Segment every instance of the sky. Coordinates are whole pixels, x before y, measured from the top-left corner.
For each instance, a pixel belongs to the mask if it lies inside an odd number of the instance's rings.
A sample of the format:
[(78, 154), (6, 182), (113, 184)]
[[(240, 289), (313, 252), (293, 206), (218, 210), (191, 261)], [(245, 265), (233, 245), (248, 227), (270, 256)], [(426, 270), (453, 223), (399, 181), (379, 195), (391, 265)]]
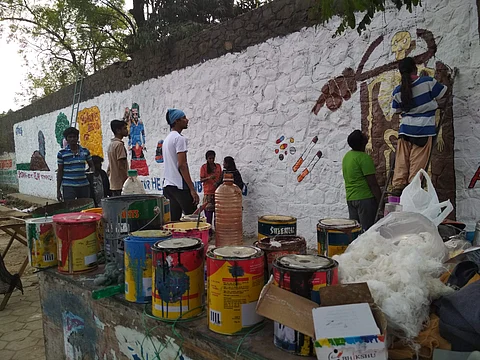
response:
[[(23, 59), (18, 53), (18, 45), (13, 42), (7, 43), (7, 28), (0, 40), (0, 49), (2, 56), (0, 56), (0, 77), (4, 86), (0, 86), (0, 113), (10, 109), (17, 110), (21, 107), (15, 101), (16, 93), (20, 92), (22, 88), (22, 83), (27, 73), (27, 69), (25, 69)], [(125, 0), (125, 9), (132, 9), (133, 0)]]

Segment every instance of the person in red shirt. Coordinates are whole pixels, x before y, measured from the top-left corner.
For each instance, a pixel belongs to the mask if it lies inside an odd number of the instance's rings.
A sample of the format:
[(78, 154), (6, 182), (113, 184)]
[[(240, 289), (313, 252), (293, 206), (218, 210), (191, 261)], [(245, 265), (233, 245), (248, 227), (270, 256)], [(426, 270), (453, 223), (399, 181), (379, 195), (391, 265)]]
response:
[(215, 191), (217, 187), (217, 183), (221, 180), (222, 170), (220, 164), (215, 163), (215, 159), (216, 153), (212, 150), (208, 150), (205, 155), (207, 162), (203, 164), (200, 170), (200, 180), (203, 184), (203, 188), (204, 194), (203, 203), (205, 207), (204, 211), (208, 223), (212, 224), (214, 209), (215, 211)]

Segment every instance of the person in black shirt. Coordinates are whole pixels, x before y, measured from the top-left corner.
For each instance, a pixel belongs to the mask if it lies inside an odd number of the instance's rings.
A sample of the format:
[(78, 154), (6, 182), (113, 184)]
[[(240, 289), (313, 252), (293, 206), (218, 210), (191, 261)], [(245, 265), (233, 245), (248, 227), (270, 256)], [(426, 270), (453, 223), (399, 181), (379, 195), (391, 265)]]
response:
[(222, 175), (220, 180), (217, 184), (216, 182), (216, 187), (223, 183), (224, 174), (228, 173), (233, 175), (234, 184), (238, 186), (243, 193), (244, 191), (244, 187), (245, 185), (242, 179), (242, 177), (236, 166), (234, 159), (230, 156), (228, 156), (224, 158)]

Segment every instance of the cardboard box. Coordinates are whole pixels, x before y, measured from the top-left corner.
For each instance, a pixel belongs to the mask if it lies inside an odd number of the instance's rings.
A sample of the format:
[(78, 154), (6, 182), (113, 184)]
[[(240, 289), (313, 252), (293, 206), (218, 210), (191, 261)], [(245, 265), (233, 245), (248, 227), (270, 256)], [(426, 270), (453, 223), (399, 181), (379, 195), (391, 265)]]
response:
[(388, 356), (386, 340), (386, 331), (387, 323), (384, 315), (374, 303), (370, 292), (366, 283), (352, 284), (331, 286), (320, 289), (320, 298), (322, 302), (322, 307), (365, 303), (369, 304), (371, 310), (380, 334), (366, 334), (352, 338), (345, 338), (341, 337), (317, 339), (315, 333), (313, 310), (317, 308), (319, 304), (268, 283), (264, 288), (257, 304), (257, 313), (265, 317), (279, 322), (315, 339), (315, 346), (318, 360), (331, 360), (335, 359), (346, 360), (368, 359), (387, 360)]

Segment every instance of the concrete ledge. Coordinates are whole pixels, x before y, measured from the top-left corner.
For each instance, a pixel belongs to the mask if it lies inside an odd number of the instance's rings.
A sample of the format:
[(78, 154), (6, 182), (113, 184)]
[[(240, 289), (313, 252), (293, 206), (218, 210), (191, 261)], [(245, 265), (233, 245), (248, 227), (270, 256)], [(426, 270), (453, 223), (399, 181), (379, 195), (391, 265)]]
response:
[(91, 299), (91, 291), (96, 288), (93, 284), (94, 274), (68, 276), (58, 273), (54, 268), (39, 273), (41, 306), (42, 306), (47, 358), (51, 360), (62, 360), (68, 358), (97, 359), (154, 359), (171, 360), (175, 359), (220, 360), (233, 359), (240, 360), (267, 359), (298, 360), (298, 357), (277, 349), (273, 344), (273, 323), (267, 320), (263, 329), (244, 338), (240, 336), (223, 336), (208, 330), (206, 315), (189, 322), (178, 322), (173, 329), (173, 324), (163, 322), (147, 317), (144, 312), (144, 306), (125, 301), (121, 295), (107, 299), (95, 300)]
[(54, 204), (59, 202), (56, 200), (48, 199), (26, 194), (17, 193), (7, 194), (7, 199), (22, 203), (28, 206), (39, 206), (37, 207), (45, 206), (48, 201), (48, 204)]

